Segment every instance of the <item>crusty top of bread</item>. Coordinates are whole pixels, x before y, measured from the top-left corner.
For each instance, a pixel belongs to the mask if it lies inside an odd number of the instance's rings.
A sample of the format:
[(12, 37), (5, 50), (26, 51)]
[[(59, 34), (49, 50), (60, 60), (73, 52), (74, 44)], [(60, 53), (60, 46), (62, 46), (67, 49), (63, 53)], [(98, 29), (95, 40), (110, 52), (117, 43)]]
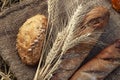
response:
[(41, 50), (45, 36), (45, 32), (47, 25), (47, 18), (43, 15), (38, 15), (40, 14), (36, 15), (33, 17), (29, 19), (20, 27), (19, 32), (17, 36), (17, 45), (16, 45), (20, 56), (23, 62), (27, 64), (31, 64), (30, 65), (37, 63), (35, 62), (38, 62), (40, 55)]

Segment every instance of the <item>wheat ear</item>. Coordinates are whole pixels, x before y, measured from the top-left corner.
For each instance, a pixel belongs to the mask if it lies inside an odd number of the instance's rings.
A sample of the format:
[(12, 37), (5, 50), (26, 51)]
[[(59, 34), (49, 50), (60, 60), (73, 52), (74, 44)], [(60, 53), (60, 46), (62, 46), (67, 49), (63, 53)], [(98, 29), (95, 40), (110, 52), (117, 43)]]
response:
[[(69, 23), (67, 27), (66, 28), (66, 34), (68, 34), (64, 36), (66, 37), (62, 39), (66, 40), (65, 41), (61, 43), (64, 43), (62, 47), (61, 46), (62, 49), (60, 50), (62, 50), (60, 54), (60, 56), (54, 65), (50, 70), (50, 71), (46, 73), (46, 77), (45, 74), (43, 75), (45, 76), (44, 79), (44, 80), (49, 78), (50, 76), (51, 78), (52, 72), (54, 72), (56, 68), (59, 64), (61, 61), (62, 60), (60, 60), (62, 56), (67, 50), (69, 46), (68, 44), (73, 40), (73, 35), (74, 31), (78, 25), (79, 22), (83, 20), (79, 20), (83, 18), (83, 16), (81, 15), (83, 7), (82, 9), (82, 5), (79, 5), (76, 11), (72, 17), (72, 18)], [(89, 37), (89, 34), (90, 36), (92, 31), (88, 32), (85, 32), (87, 33), (79, 36), (79, 40), (83, 40), (83, 38), (85, 38)], [(50, 67), (49, 65), (46, 71), (48, 71), (49, 66)], [(94, 5), (94, 2), (93, 3)], [(82, 34), (82, 31), (81, 32)]]

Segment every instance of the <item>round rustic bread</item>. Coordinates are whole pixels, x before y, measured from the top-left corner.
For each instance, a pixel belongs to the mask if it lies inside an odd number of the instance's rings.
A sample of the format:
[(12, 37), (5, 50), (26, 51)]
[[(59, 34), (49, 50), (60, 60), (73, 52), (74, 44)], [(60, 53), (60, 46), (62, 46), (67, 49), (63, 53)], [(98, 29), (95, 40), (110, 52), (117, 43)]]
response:
[(18, 53), (23, 63), (27, 64), (28, 65), (33, 65), (37, 64), (37, 63), (39, 60), (41, 53), (41, 49), (42, 51), (43, 44), (45, 37), (46, 34), (45, 34), (47, 27), (47, 18), (43, 15), (37, 14), (39, 15), (36, 15), (33, 17), (29, 19), (20, 27), (17, 37), (17, 42), (16, 46), (18, 50)]

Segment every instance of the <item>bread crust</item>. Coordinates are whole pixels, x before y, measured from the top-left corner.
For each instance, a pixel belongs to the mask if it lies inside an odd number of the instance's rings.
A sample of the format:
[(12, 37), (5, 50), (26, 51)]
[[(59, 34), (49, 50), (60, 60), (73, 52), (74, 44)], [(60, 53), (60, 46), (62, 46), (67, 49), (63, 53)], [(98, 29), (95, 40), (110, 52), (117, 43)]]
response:
[(19, 29), (19, 31), (17, 37), (17, 41), (16, 46), (18, 50), (18, 53), (23, 63), (24, 63), (28, 65), (33, 65), (37, 64), (37, 61), (38, 63), (40, 57), (43, 44), (43, 43), (45, 39), (46, 32), (47, 26), (47, 18), (43, 15), (37, 14), (39, 15), (36, 15), (26, 21)]
[(117, 11), (120, 12), (120, 0), (111, 0), (112, 7)]
[(119, 66), (120, 66), (120, 40), (117, 40), (117, 41), (103, 50), (95, 57), (87, 63), (84, 65), (78, 70), (77, 71), (72, 77), (70, 80), (104, 80), (105, 77), (116, 68)]

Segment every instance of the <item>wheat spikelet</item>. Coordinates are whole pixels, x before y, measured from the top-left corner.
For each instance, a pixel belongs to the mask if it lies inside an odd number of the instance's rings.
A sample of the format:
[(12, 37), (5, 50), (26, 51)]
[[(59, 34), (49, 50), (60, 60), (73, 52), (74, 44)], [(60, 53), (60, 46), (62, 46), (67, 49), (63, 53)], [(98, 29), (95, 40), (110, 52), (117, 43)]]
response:
[[(62, 46), (64, 41), (64, 38), (65, 36), (63, 36), (64, 35), (64, 32), (61, 32), (60, 34), (59, 33), (53, 45), (53, 47), (48, 54), (46, 60), (44, 68), (42, 69), (42, 71), (41, 71), (43, 75), (40, 74), (41, 76), (44, 76), (47, 73), (48, 68), (50, 67), (50, 65), (58, 53), (58, 52), (60, 52)], [(62, 33), (63, 35), (61, 35)], [(44, 72), (42, 72), (44, 70)], [(45, 69), (45, 70), (44, 69)]]
[[(48, 78), (52, 73), (53, 72), (54, 72), (56, 68), (59, 64), (61, 61), (60, 60), (62, 56), (67, 50), (68, 48), (69, 50), (69, 45), (67, 44), (71, 43), (71, 42), (73, 38), (73, 32), (74, 30), (77, 26), (80, 20), (81, 19), (84, 17), (80, 15), (82, 12), (82, 8), (83, 10), (82, 5), (79, 5), (71, 20), (66, 28), (67, 28), (65, 32), (67, 34), (62, 36), (64, 37), (63, 40), (64, 38), (64, 43), (62, 47), (61, 46), (62, 52), (61, 51), (60, 56), (57, 61), (51, 69), (49, 73), (48, 73), (46, 69), (46, 74), (47, 74), (44, 79), (44, 80)], [(79, 39), (83, 39), (83, 37), (87, 37), (92, 33), (89, 32), (83, 35), (79, 36)], [(63, 43), (62, 41), (61, 43)], [(49, 54), (51, 54), (50, 52)], [(81, 20), (81, 21), (82, 21), (83, 20)], [(82, 31), (81, 32), (82, 34)], [(54, 46), (53, 45), (53, 47), (54, 47)], [(55, 53), (55, 52), (54, 51), (54, 53)], [(48, 54), (48, 56), (49, 56), (49, 55)], [(53, 56), (53, 58), (54, 58), (54, 57)], [(48, 69), (48, 68), (47, 67), (47, 69)]]
[[(72, 24), (71, 23), (69, 24), (70, 26), (67, 26), (63, 31), (59, 33), (56, 39), (51, 50), (48, 54), (47, 58), (46, 58), (46, 64), (45, 65), (41, 72), (43, 73), (43, 75), (40, 75), (44, 77), (44, 75), (47, 73), (47, 71), (50, 66), (49, 66), (59, 52), (59, 51), (61, 51), (62, 47), (67, 36), (68, 36), (68, 34), (70, 34), (71, 31), (71, 29), (74, 29), (72, 27), (75, 27), (72, 25), (73, 23)], [(71, 20), (71, 22), (75, 22), (74, 19)], [(81, 6), (79, 7), (81, 9)], [(43, 69), (46, 68), (46, 70)], [(60, 48), (58, 46), (60, 46)], [(44, 72), (42, 72), (44, 70)], [(74, 15), (73, 18), (74, 18)], [(47, 69), (46, 66), (47, 66)], [(49, 62), (50, 62), (50, 63)], [(49, 64), (49, 65), (48, 65)]]

